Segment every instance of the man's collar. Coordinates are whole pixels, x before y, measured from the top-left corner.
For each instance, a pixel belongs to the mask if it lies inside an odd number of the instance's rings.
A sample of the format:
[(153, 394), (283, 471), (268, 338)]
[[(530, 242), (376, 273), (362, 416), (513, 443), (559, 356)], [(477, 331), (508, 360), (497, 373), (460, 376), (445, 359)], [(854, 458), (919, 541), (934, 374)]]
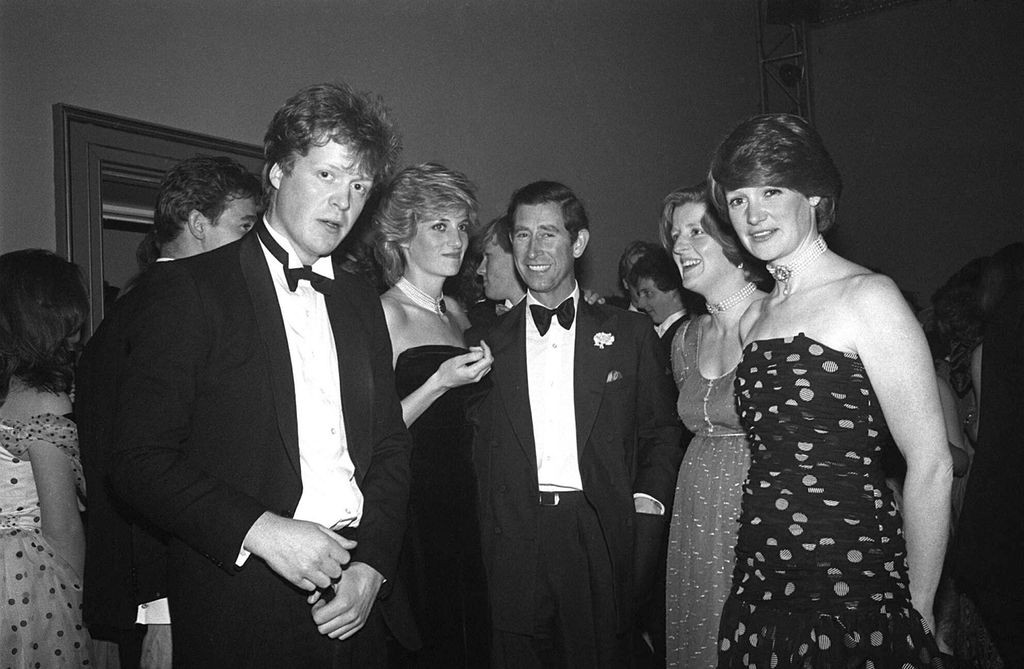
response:
[(507, 297), (504, 301), (504, 306), (509, 309), (514, 307), (520, 303), (526, 297), (526, 293), (523, 293), (519, 298), (513, 301), (513, 300)]
[(674, 323), (686, 316), (687, 312), (684, 308), (673, 313), (667, 317), (659, 324), (655, 326), (656, 333), (659, 337), (663, 336)]
[[(579, 298), (580, 292), (578, 282), (574, 282), (574, 287), (570, 295), (563, 299), (559, 303), (563, 302), (570, 297), (574, 299), (574, 303), (578, 308), (579, 304)], [(536, 298), (531, 289), (526, 293), (527, 306), (535, 304), (545, 306)], [(556, 307), (559, 305), (553, 305)]]
[[(284, 249), (288, 256), (288, 268), (301, 268), (303, 264), (296, 254), (290, 241), (271, 226), (265, 214), (263, 221), (265, 228), (272, 238)], [(330, 256), (325, 256), (317, 259), (311, 266), (313, 271), (320, 275), (333, 280), (335, 277), (333, 263)]]

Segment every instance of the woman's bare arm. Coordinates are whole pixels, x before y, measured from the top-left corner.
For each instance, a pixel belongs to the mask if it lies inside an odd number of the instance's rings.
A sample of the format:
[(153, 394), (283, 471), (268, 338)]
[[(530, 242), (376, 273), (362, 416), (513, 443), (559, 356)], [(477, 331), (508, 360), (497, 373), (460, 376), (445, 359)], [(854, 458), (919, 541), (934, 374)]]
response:
[(857, 348), (895, 441), (908, 465), (903, 491), (904, 499), (903, 514), (912, 604), (934, 630), (933, 602), (943, 563), (948, 535), (952, 466), (933, 365), (923, 332), (895, 285), (887, 277), (872, 275), (858, 280), (850, 295), (858, 324), (855, 339)]
[(39, 497), (42, 534), (64, 560), (68, 562), (81, 578), (83, 574), (85, 545), (84, 531), (78, 506), (77, 489), (71, 463), (67, 455), (51, 443), (36, 439), (27, 447)]

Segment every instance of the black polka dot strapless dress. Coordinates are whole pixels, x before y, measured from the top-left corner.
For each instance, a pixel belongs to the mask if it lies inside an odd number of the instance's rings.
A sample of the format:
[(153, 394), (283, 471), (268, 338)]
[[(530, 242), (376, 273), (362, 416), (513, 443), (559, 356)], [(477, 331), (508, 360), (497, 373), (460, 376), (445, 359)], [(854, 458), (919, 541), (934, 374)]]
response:
[(744, 489), (732, 589), (723, 611), (719, 637), (719, 668), (811, 667), (821, 669), (942, 667), (931, 633), (910, 602), (902, 519), (885, 484), (879, 456), (886, 429), (880, 407), (858, 356), (839, 352), (802, 335), (759, 341), (747, 346), (737, 371), (736, 390), (741, 419), (751, 443), (751, 465)]

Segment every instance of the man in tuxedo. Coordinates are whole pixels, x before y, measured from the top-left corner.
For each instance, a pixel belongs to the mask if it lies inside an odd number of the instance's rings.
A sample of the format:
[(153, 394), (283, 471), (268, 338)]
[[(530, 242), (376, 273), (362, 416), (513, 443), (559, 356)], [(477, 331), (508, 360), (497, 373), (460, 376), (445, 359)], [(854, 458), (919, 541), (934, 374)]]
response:
[[(124, 332), (141, 306), (133, 290), (128, 292), (111, 308), (85, 347), (76, 372), (76, 416), (81, 454), (89, 492), (87, 553), (84, 578), (83, 615), (92, 637), (117, 643), (121, 669), (137, 668), (144, 657), (147, 666), (166, 667), (171, 663), (170, 622), (166, 597), (164, 538), (111, 493), (107, 472), (113, 425), (117, 411), (117, 396), (124, 364)], [(164, 262), (193, 256), (238, 240), (255, 224), (262, 189), (258, 178), (233, 159), (222, 156), (196, 156), (177, 163), (162, 179), (154, 214), (153, 228), (142, 245), (144, 258), (161, 261), (148, 270), (158, 275)]]
[(476, 273), (480, 278), (485, 298), (471, 307), (468, 313), (470, 321), (474, 326), (488, 328), (501, 316), (521, 301), (525, 295), (526, 289), (515, 269), (511, 243), (504, 215), (491, 220), (474, 232), (471, 242), (471, 250), (481, 258)]
[(494, 354), (491, 391), (478, 408), (475, 453), (480, 488), (482, 537), (492, 605), (495, 667), (617, 667), (629, 664), (629, 630), (633, 624), (635, 585), (656, 558), (657, 544), (681, 457), (678, 423), (673, 412), (671, 380), (663, 374), (658, 342), (647, 318), (609, 306), (581, 303), (574, 266), (591, 237), (583, 203), (565, 185), (544, 181), (524, 186), (512, 196), (507, 213), (515, 264), (529, 289), (526, 297), (485, 334)]
[(109, 474), (119, 496), (168, 535), (168, 594), (173, 625), (175, 667), (366, 667), (383, 663), (384, 617), (398, 638), (408, 631), (388, 610), (390, 588), (405, 522), (410, 444), (395, 391), (388, 334), (377, 295), (360, 280), (336, 271), (329, 256), (351, 229), (373, 188), (394, 168), (400, 147), (382, 104), (343, 85), (325, 84), (302, 89), (277, 110), (265, 137), (264, 183), (268, 213), (249, 236), (214, 251), (168, 264), (157, 281), (142, 280), (136, 289), (143, 307), (126, 329), (127, 352)]
[(655, 247), (638, 258), (629, 271), (626, 281), (628, 285), (632, 303), (636, 305), (638, 310), (649, 315), (665, 352), (665, 360), (668, 365), (672, 339), (679, 327), (685, 322), (688, 312), (684, 298), (693, 294), (684, 292), (679, 271), (668, 252), (659, 247)]

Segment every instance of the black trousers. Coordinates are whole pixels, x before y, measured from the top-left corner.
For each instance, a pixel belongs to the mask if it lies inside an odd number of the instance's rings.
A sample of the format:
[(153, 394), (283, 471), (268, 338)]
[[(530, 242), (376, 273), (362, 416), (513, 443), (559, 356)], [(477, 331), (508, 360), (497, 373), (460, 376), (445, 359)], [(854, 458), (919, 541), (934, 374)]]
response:
[(630, 639), (628, 633), (616, 634), (616, 614), (611, 563), (596, 514), (587, 502), (582, 492), (559, 494), (559, 505), (540, 507), (538, 536), (539, 552), (536, 568), (535, 629), (530, 636), (496, 629), (493, 640), (493, 666), (497, 669), (596, 669), (628, 667), (630, 662)]

